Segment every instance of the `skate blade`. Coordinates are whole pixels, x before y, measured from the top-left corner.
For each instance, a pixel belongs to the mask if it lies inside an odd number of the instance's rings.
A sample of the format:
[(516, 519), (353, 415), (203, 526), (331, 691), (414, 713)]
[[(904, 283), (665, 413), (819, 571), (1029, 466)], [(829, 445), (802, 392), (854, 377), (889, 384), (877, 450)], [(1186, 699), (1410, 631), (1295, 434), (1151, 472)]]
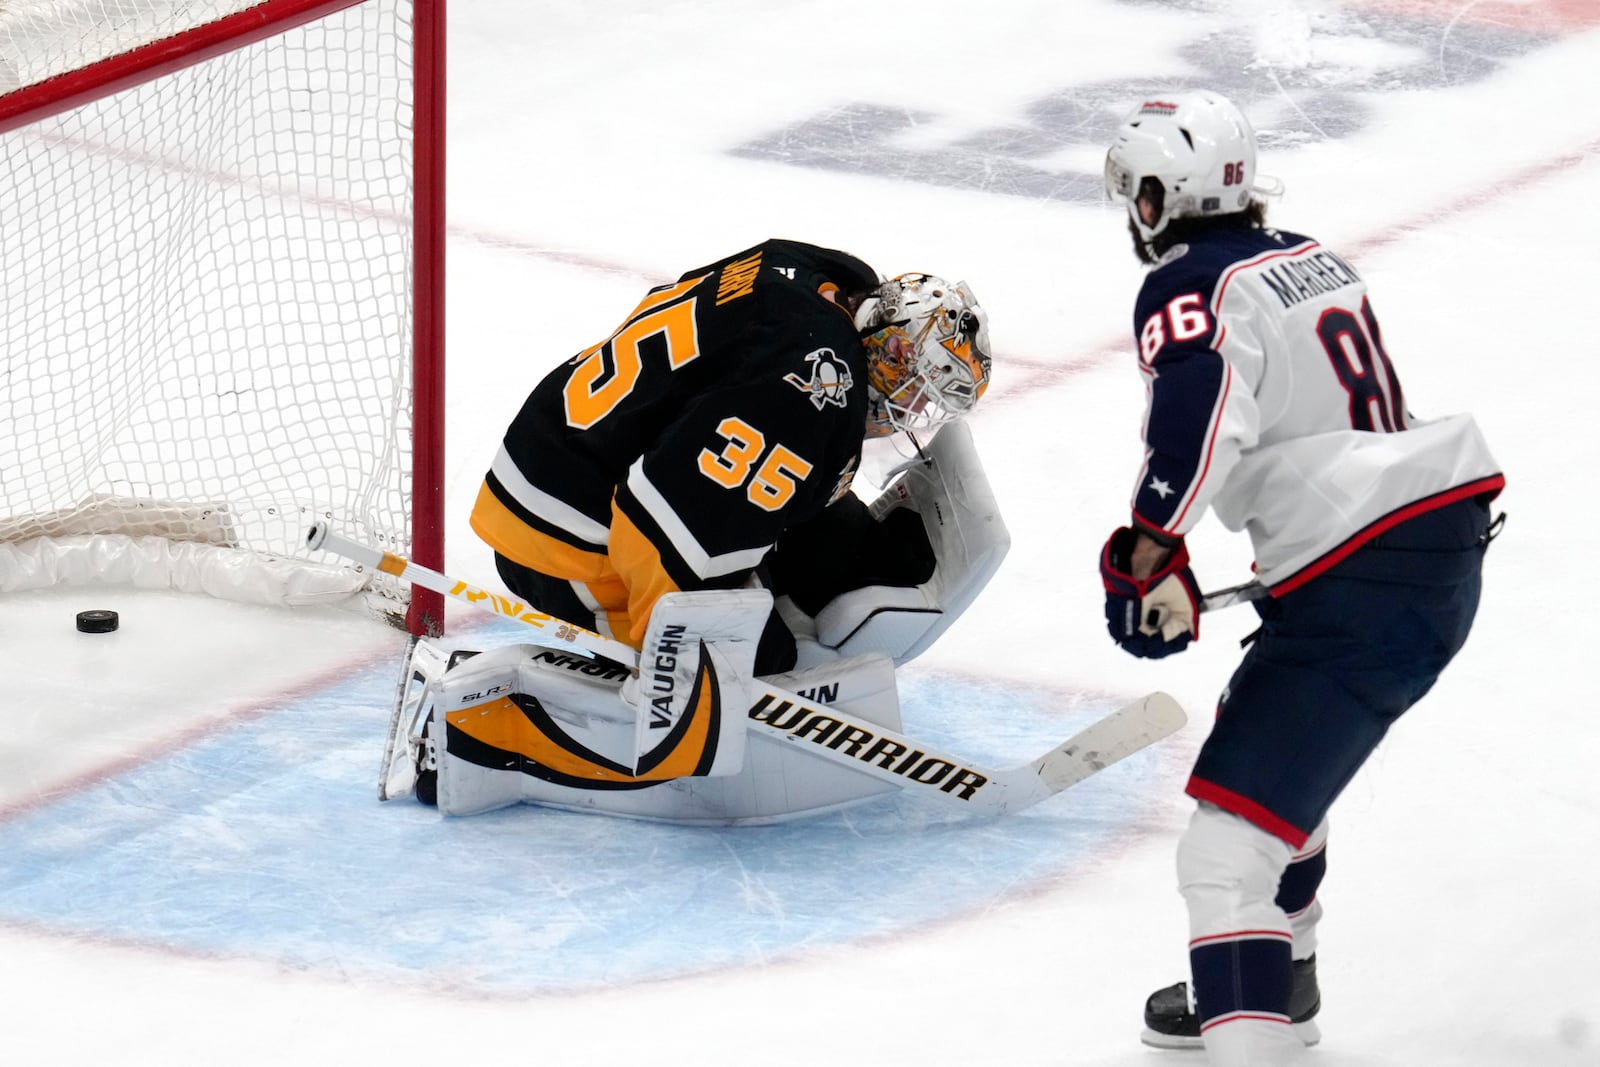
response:
[(1199, 1036), (1172, 1035), (1160, 1033), (1148, 1027), (1144, 1027), (1140, 1036), (1141, 1043), (1151, 1047), (1166, 1050), (1203, 1050), (1203, 1042)]
[[(1203, 1040), (1198, 1036), (1162, 1034), (1147, 1026), (1141, 1032), (1140, 1039), (1143, 1044), (1157, 1049), (1177, 1051), (1204, 1050)], [(1306, 1047), (1312, 1047), (1320, 1042), (1320, 1029), (1314, 1019), (1305, 1022), (1293, 1024), (1294, 1033)]]

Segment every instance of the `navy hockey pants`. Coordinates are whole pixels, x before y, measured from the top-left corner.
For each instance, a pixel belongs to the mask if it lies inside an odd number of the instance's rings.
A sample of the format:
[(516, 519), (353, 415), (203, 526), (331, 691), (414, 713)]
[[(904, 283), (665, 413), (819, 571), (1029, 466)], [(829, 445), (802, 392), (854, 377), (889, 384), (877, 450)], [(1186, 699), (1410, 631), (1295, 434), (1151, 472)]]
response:
[(1264, 624), (1220, 699), (1215, 726), (1198, 755), (1187, 792), (1248, 820), (1299, 849), (1398, 717), (1425, 695), (1468, 637), (1479, 601), (1482, 558), (1490, 536), (1487, 503), (1469, 498), (1417, 516), (1384, 533), (1320, 576), (1280, 598), (1256, 602)]

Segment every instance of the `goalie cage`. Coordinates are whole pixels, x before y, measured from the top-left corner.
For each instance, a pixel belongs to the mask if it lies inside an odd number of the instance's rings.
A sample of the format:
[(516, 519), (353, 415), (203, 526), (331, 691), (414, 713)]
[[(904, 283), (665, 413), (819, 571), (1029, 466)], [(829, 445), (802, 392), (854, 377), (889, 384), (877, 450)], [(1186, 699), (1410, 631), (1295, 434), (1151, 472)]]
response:
[(439, 595), (303, 549), (304, 530), (317, 518), (356, 530), (367, 541), (435, 566), (442, 566), (443, 264), (443, 0), (20, 0), (0, 6), (0, 292), (0, 471), (0, 593), (59, 583), (107, 582), (196, 591), (261, 603), (367, 602), (404, 621), (412, 633), (439, 633), (444, 613)]

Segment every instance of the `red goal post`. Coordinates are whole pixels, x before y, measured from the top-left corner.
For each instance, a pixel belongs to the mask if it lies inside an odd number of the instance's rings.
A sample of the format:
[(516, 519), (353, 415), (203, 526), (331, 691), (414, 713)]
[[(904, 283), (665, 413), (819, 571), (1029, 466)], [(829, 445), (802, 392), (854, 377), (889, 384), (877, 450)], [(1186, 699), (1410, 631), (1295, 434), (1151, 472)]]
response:
[(443, 562), (444, 0), (15, 0), (0, 7), (0, 482), (0, 593), (58, 583), (123, 582), (283, 604), (359, 599), (403, 620), (413, 633), (440, 632), (442, 597), (304, 549), (304, 531), (315, 521), (331, 522), (436, 569)]

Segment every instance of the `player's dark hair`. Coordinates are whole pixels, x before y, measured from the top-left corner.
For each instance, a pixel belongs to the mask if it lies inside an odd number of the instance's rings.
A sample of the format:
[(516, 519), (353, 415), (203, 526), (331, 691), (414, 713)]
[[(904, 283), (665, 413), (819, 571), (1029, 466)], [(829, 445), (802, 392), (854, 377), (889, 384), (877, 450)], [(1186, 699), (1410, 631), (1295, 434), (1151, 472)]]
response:
[(1206, 232), (1230, 228), (1253, 229), (1265, 228), (1266, 204), (1260, 199), (1252, 198), (1245, 210), (1221, 215), (1185, 217), (1171, 220), (1162, 232), (1149, 241), (1144, 241), (1130, 217), (1128, 224), (1136, 255), (1142, 263), (1149, 265), (1156, 262), (1176, 245), (1187, 242)]

